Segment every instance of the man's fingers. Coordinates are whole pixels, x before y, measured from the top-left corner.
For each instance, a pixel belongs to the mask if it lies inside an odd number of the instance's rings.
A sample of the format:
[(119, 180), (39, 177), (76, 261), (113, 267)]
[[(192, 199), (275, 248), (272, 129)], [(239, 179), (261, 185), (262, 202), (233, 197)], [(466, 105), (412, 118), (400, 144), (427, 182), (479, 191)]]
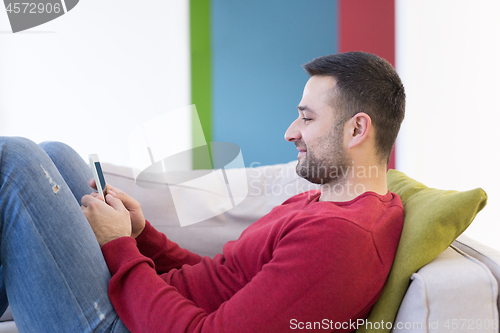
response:
[(115, 192), (120, 192), (118, 189), (111, 185), (112, 184), (107, 183), (106, 186), (107, 189), (110, 190), (114, 191)]
[(126, 209), (124, 205), (121, 200), (108, 193), (106, 196), (106, 202), (117, 211), (125, 211)]
[[(108, 194), (112, 194), (110, 195), (121, 202), (119, 207), (124, 207), (128, 211), (133, 211), (140, 210), (140, 206), (133, 198), (129, 196), (124, 192), (108, 183), (106, 185), (106, 190)], [(98, 191), (91, 194), (94, 198), (104, 201), (103, 197), (98, 194)], [(89, 181), (89, 185), (96, 190), (95, 178), (91, 178)], [(106, 202), (115, 209), (120, 210), (116, 207), (115, 207), (108, 202), (108, 199), (106, 195)]]
[(125, 207), (128, 207), (130, 204), (130, 197), (124, 192), (112, 186), (110, 186), (107, 188), (107, 192), (116, 198), (120, 199)]
[(95, 200), (97, 199), (92, 196), (93, 195), (84, 195), (81, 200), (82, 206), (87, 207)]
[[(116, 194), (115, 196), (118, 197), (125, 193), (121, 191), (108, 183), (106, 185), (106, 190), (110, 190)], [(96, 183), (94, 178), (91, 178), (89, 181), (89, 185), (95, 190), (97, 191)]]
[(108, 193), (110, 193), (117, 198), (118, 198), (123, 201), (126, 199), (126, 193), (115, 187), (109, 184), (107, 184), (106, 187)]
[(104, 199), (102, 195), (101, 195), (97, 192), (92, 192), (90, 195), (93, 197), (102, 201), (104, 201)]
[(104, 199), (103, 198), (99, 193), (95, 192), (91, 193), (82, 197), (81, 202), (82, 206), (87, 207), (88, 207), (93, 204), (100, 202), (104, 203)]

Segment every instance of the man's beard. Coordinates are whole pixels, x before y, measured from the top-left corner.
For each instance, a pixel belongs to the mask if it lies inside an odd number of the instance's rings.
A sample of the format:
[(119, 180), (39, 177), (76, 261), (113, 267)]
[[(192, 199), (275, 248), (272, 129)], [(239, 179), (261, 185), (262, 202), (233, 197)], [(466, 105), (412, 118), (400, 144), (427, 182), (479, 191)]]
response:
[[(322, 143), (321, 149), (323, 153), (321, 157), (316, 156), (311, 150), (307, 149), (306, 154), (302, 161), (299, 161), (296, 167), (296, 171), (298, 175), (312, 183), (319, 184), (327, 184), (334, 185), (343, 183), (350, 169), (351, 165), (349, 155), (343, 146), (343, 134), (342, 127), (336, 128), (322, 140), (317, 141)], [(306, 146), (302, 143), (296, 143), (297, 146), (301, 145)]]

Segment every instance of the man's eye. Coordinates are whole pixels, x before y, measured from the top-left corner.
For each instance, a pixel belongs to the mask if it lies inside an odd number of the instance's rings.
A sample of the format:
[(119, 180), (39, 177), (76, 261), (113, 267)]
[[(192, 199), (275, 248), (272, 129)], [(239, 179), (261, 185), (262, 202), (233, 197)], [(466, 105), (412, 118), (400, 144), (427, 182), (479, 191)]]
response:
[(310, 118), (303, 117), (303, 119), (302, 117), (303, 121), (307, 123), (307, 122), (313, 120)]

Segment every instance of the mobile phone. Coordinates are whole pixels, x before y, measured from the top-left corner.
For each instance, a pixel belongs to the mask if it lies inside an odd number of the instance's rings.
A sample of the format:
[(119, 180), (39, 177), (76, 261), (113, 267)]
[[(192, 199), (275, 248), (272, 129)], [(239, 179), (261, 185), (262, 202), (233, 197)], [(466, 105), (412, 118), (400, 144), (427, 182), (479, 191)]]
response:
[(89, 156), (90, 166), (92, 170), (96, 185), (97, 190), (99, 194), (103, 197), (104, 201), (105, 202), (106, 202), (105, 197), (106, 199), (106, 184), (98, 156), (97, 154), (90, 154)]

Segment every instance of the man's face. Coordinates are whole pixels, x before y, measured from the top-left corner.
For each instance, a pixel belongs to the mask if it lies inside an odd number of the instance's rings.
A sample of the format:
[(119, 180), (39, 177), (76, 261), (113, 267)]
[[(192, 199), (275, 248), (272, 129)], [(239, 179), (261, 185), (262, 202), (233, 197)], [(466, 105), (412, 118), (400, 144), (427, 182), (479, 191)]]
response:
[(299, 151), (296, 171), (299, 176), (313, 183), (334, 185), (340, 182), (348, 172), (350, 164), (349, 154), (343, 144), (344, 128), (343, 124), (337, 124), (337, 112), (331, 104), (332, 92), (335, 85), (335, 78), (328, 76), (312, 76), (305, 86), (302, 99), (298, 107), (299, 116), (290, 126), (285, 134), (285, 139), (295, 143)]

